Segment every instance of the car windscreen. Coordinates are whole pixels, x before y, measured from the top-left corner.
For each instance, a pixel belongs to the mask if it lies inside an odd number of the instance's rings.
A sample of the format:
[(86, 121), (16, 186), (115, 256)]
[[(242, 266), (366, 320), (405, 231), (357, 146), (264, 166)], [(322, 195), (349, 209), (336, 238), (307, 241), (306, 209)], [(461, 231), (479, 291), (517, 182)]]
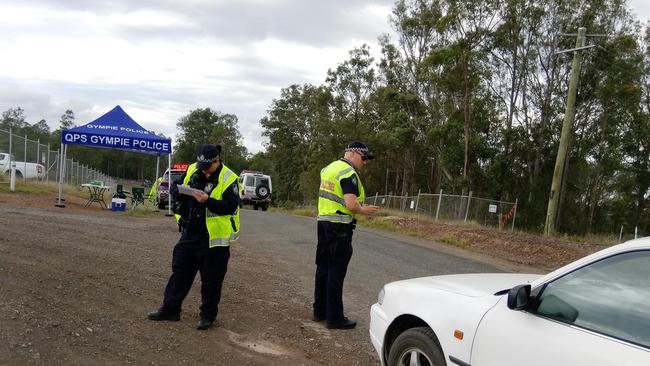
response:
[(177, 172), (172, 171), (171, 174), (171, 180), (174, 181), (181, 178), (183, 176), (184, 172), (181, 171)]

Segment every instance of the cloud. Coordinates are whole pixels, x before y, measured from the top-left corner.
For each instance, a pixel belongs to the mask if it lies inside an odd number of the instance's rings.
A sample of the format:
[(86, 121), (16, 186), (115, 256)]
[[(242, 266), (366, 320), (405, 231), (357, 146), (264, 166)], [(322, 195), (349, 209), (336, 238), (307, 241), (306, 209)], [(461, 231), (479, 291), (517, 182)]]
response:
[(142, 0), (84, 1), (25, 0), (20, 2), (0, 4), (3, 21), (0, 25), (0, 48), (7, 51), (0, 60), (0, 111), (20, 105), (31, 123), (45, 118), (52, 129), (57, 128), (60, 117), (68, 108), (74, 110), (78, 124), (90, 122), (118, 104), (145, 127), (174, 137), (178, 119), (195, 108), (208, 108), (238, 115), (240, 130), (250, 151), (255, 152), (264, 148), (259, 121), (281, 89), (292, 84), (323, 84), (327, 71), (346, 59), (348, 50), (364, 43), (375, 44), (378, 35), (389, 30), (387, 19), (393, 0), (334, 0), (330, 1), (266, 0), (218, 1), (211, 0), (167, 1)]

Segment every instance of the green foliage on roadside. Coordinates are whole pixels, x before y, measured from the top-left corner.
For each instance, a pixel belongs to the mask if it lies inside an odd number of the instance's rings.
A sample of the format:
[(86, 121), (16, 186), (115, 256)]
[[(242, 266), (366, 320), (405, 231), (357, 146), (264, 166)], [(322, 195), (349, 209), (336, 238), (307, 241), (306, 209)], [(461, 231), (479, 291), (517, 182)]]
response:
[(351, 50), (347, 59), (332, 67), (322, 85), (292, 85), (282, 90), (260, 122), (270, 140), (264, 158), (272, 163), (275, 202), (314, 203), (317, 195), (320, 169), (343, 155), (343, 147), (353, 139), (367, 142), (377, 156), (363, 171), (366, 194), (414, 195), (418, 192), (457, 194), (473, 192), (473, 196), (513, 202), (518, 199), (517, 226), (533, 232), (543, 229), (565, 106), (572, 53), (556, 53), (575, 47), (575, 37), (561, 35), (585, 26), (588, 34), (604, 34), (608, 37), (587, 38), (595, 47), (584, 51), (573, 134), (564, 182), (560, 191), (559, 231), (570, 234), (618, 233), (621, 226), (650, 235), (650, 73), (650, 27), (635, 22), (624, 2), (616, 0), (545, 0), (534, 2), (519, 0), (482, 1), (424, 0), (397, 0), (389, 21), (395, 36), (379, 36), (380, 57), (376, 61), (366, 44)]

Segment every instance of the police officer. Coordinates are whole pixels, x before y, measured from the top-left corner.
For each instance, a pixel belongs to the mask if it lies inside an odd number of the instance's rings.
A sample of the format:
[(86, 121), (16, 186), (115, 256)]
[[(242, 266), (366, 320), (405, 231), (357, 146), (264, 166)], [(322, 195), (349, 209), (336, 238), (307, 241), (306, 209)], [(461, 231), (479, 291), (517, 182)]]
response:
[[(223, 281), (225, 276), (230, 255), (229, 244), (238, 238), (239, 230), (239, 184), (237, 175), (220, 162), (221, 145), (202, 145), (199, 150), (196, 163), (189, 166), (184, 176), (173, 184), (170, 192), (177, 203), (176, 212), (180, 217), (179, 223), (182, 228), (182, 234), (173, 251), (172, 266), (172, 273), (165, 289), (162, 306), (156, 311), (149, 314), (148, 319), (158, 321), (162, 320), (179, 321), (182, 303), (191, 287), (197, 271), (200, 272), (202, 304), (200, 308), (200, 318), (196, 329), (203, 330), (208, 329), (213, 323), (217, 316)], [(180, 182), (196, 189), (191, 195), (179, 194), (177, 186)]]
[(356, 222), (355, 215), (359, 214), (370, 215), (378, 210), (378, 206), (364, 205), (365, 193), (360, 177), (359, 172), (373, 156), (365, 144), (354, 140), (347, 147), (343, 158), (333, 162), (322, 169), (318, 205), (318, 218), (317, 227), (318, 241), (316, 255), (315, 294), (314, 292), (313, 321), (327, 321), (327, 327), (331, 329), (351, 329), (356, 326), (356, 322), (344, 316), (342, 298), (343, 283), (352, 254), (352, 237)]

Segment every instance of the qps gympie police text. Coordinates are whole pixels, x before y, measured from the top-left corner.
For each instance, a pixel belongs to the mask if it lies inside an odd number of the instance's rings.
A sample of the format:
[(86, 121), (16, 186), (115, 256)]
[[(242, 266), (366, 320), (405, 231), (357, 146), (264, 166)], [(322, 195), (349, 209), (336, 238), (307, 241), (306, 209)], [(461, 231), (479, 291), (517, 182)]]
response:
[(153, 141), (144, 139), (118, 136), (106, 136), (78, 133), (66, 133), (62, 136), (65, 143), (79, 143), (84, 144), (88, 143), (94, 145), (111, 146), (146, 150), (165, 151), (170, 151), (170, 142)]

